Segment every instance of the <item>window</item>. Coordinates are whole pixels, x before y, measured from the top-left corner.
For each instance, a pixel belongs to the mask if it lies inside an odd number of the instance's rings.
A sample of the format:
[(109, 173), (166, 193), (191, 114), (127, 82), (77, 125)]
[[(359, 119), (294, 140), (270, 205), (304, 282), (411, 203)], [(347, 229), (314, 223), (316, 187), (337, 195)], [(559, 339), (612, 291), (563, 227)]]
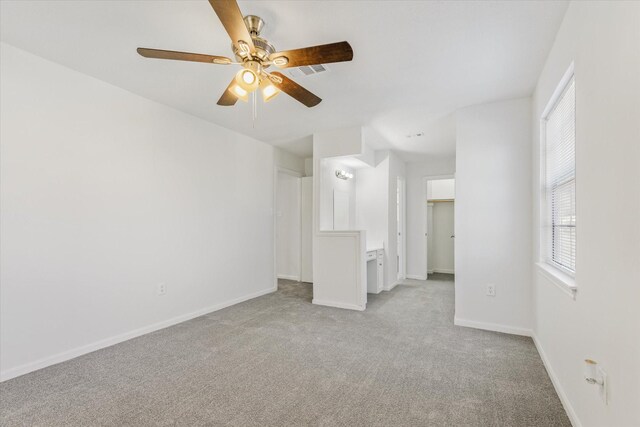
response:
[(575, 123), (575, 81), (572, 75), (555, 99), (549, 111), (543, 119), (545, 180), (546, 224), (544, 231), (546, 242), (546, 262), (568, 274), (574, 277), (575, 271), (576, 245), (576, 202)]

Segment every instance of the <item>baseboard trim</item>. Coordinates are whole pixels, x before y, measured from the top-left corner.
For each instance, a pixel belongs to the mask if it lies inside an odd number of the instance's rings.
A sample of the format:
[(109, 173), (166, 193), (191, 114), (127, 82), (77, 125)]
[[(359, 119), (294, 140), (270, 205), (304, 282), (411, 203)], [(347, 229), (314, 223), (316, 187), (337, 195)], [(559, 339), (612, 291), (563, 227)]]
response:
[(300, 276), (290, 275), (280, 275), (281, 274), (277, 275), (278, 280), (279, 279), (283, 279), (296, 281), (300, 282)]
[(484, 322), (473, 321), (456, 317), (454, 317), (454, 325), (459, 326), (504, 333), (516, 335), (527, 336), (532, 336), (532, 332), (530, 329), (514, 327), (505, 325), (492, 323)]
[(355, 310), (360, 311), (364, 311), (366, 307), (366, 303), (363, 307), (355, 304), (350, 304), (338, 302), (334, 302), (325, 300), (321, 300), (315, 298), (311, 300), (313, 304), (318, 305), (331, 307), (345, 309)]
[(394, 289), (399, 283), (400, 285), (400, 281), (397, 281), (388, 286), (383, 287), (383, 290), (386, 291), (390, 291)]
[(239, 303), (277, 291), (277, 288), (270, 288), (265, 290), (260, 291), (189, 313), (111, 337), (92, 343), (66, 351), (31, 362), (0, 372), (0, 382), (1, 382), (45, 368), (104, 348), (109, 347), (134, 338), (172, 326), (222, 309)]
[(429, 270), (428, 269), (427, 274), (433, 274), (434, 272), (434, 270)]
[(449, 269), (435, 269), (431, 271), (433, 272), (432, 273), (452, 274), (455, 274), (455, 270)]
[(562, 386), (555, 372), (552, 368), (546, 355), (535, 333), (532, 333), (531, 336), (545, 368), (557, 394), (573, 427), (582, 427), (582, 425)]
[(427, 280), (427, 278), (426, 276), (416, 275), (407, 275), (406, 277), (407, 279), (420, 280)]

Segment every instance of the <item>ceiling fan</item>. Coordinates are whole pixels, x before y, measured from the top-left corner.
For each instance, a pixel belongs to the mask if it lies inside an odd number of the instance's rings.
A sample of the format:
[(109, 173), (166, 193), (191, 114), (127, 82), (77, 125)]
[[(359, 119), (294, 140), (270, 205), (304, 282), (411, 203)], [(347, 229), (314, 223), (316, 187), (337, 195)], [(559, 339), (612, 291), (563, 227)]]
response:
[(208, 0), (232, 40), (232, 48), (236, 61), (227, 57), (193, 53), (144, 48), (138, 48), (137, 51), (142, 57), (211, 63), (221, 65), (237, 64), (243, 67), (232, 80), (216, 104), (223, 106), (232, 106), (240, 99), (247, 102), (249, 94), (260, 88), (265, 102), (271, 100), (282, 91), (308, 107), (312, 107), (320, 103), (321, 99), (281, 73), (265, 71), (272, 65), (278, 68), (286, 68), (347, 61), (351, 61), (353, 57), (353, 50), (347, 41), (278, 52), (270, 42), (259, 36), (265, 22), (258, 16), (250, 15), (243, 17), (236, 0)]

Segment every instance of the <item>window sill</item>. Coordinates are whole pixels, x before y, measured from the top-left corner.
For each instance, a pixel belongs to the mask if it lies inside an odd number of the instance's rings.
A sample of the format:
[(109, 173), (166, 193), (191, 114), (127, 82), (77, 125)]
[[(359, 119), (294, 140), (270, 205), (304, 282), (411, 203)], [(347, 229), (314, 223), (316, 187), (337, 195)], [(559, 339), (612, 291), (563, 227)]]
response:
[(577, 287), (575, 281), (575, 279), (544, 262), (538, 262), (536, 264), (538, 268), (538, 272), (545, 278), (555, 285), (561, 290), (575, 300), (577, 291)]

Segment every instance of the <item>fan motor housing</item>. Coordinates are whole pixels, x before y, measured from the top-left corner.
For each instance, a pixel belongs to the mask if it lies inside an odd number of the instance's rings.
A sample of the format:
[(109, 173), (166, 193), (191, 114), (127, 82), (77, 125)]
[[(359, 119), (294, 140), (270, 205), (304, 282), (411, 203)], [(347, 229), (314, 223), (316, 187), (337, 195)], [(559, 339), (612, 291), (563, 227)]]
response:
[[(269, 41), (259, 36), (266, 23), (260, 17), (253, 15), (248, 15), (244, 17), (244, 21), (251, 36), (254, 45), (256, 49), (253, 56), (261, 61), (268, 61), (270, 55), (276, 51), (273, 45), (269, 43)], [(243, 62), (245, 58), (240, 55), (238, 49), (232, 45), (233, 52), (236, 58), (239, 62)], [(268, 64), (263, 67), (268, 67)]]

